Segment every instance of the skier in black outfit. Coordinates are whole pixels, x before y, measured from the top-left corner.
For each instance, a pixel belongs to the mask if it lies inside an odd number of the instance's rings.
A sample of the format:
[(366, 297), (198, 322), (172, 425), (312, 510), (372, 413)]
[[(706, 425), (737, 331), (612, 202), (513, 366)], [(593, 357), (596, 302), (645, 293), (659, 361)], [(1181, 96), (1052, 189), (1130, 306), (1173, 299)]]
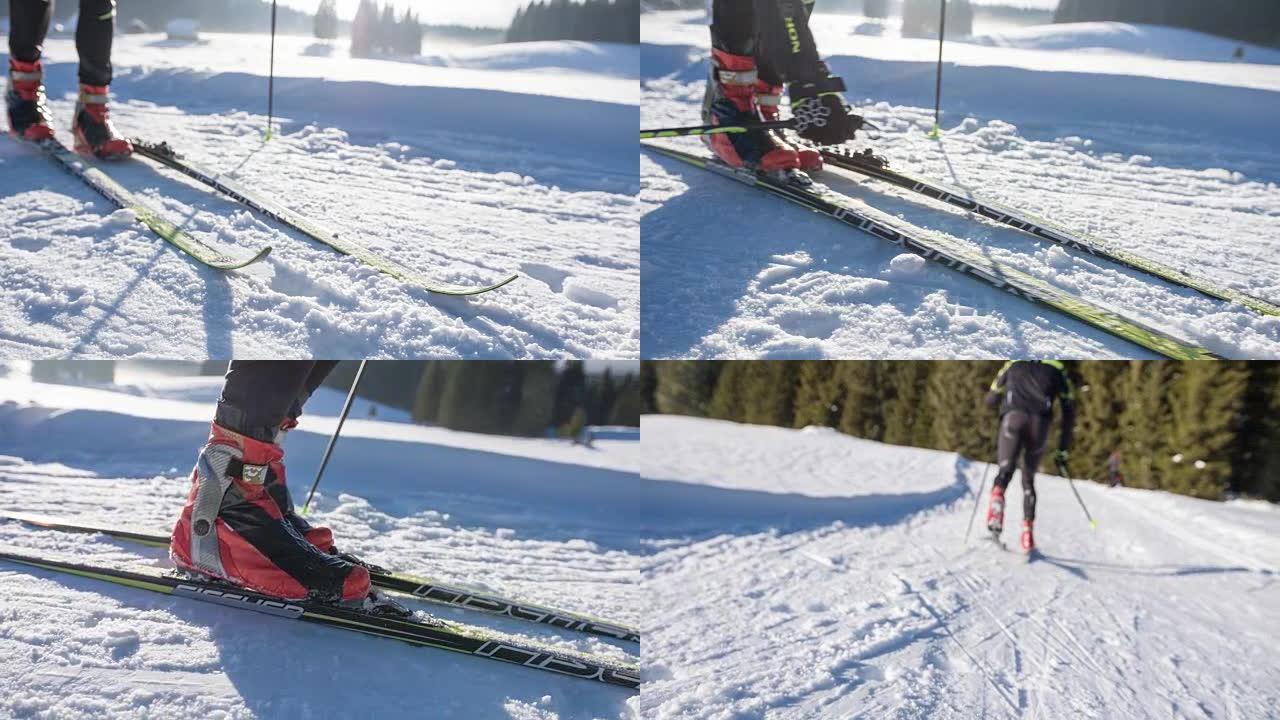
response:
[(170, 553), (177, 567), (276, 597), (291, 599), (314, 599), (366, 608), (370, 582), (368, 569), (350, 556), (337, 552), (330, 529), (312, 526), (296, 514), (286, 483), (282, 444), (285, 433), (296, 426), (304, 404), (332, 370), (337, 361), (232, 361), (206, 445), (202, 448), (193, 472), (190, 496), (172, 533)]
[(1058, 361), (1009, 361), (999, 372), (989, 388), (987, 405), (1001, 407), (998, 446), (999, 470), (992, 489), (987, 519), (987, 527), (997, 539), (1003, 529), (1004, 497), (1020, 457), (1024, 495), (1024, 516), (1021, 546), (1027, 553), (1034, 549), (1033, 525), (1036, 511), (1034, 476), (1046, 448), (1055, 399), (1061, 402), (1062, 418), (1061, 432), (1055, 458), (1066, 463), (1072, 439), (1075, 414), (1072, 384), (1062, 363)]
[[(724, 126), (778, 119), (784, 85), (789, 85), (791, 108), (799, 136), (818, 145), (837, 145), (852, 139), (862, 124), (860, 117), (852, 116), (841, 94), (846, 89), (842, 79), (832, 74), (820, 58), (809, 26), (814, 0), (713, 0), (711, 30), (712, 46), (711, 69), (703, 105), (703, 121), (707, 124)], [(773, 131), (755, 130), (743, 133), (707, 135), (703, 138), (722, 160), (735, 167), (749, 167), (763, 171), (814, 170), (822, 168), (821, 154), (811, 149), (798, 149)]]
[[(115, 0), (81, 0), (76, 32), (76, 45), (80, 59), (79, 70), (80, 92), (72, 125), (76, 149), (103, 159), (116, 159), (132, 155), (132, 143), (118, 135), (109, 119), (108, 88), (112, 80), (111, 54), (116, 14)], [(10, 76), (5, 98), (10, 132), (17, 137), (32, 142), (54, 137), (43, 80), (42, 51), (54, 8), (53, 0), (10, 0), (9, 66)]]

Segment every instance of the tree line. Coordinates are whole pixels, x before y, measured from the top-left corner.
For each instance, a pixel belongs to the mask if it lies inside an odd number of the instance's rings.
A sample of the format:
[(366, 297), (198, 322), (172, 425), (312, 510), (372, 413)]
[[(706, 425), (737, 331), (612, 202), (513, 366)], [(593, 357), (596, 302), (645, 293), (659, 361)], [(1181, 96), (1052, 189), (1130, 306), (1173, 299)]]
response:
[[(271, 23), (271, 2), (267, 0), (220, 0), (214, 3), (203, 0), (117, 0), (117, 21), (120, 27), (127, 27), (132, 20), (140, 20), (152, 31), (162, 30), (169, 21), (178, 18), (191, 18), (199, 21), (203, 30), (229, 32), (268, 31)], [(311, 29), (312, 16), (308, 13), (281, 6), (277, 11), (277, 27), (280, 32), (293, 33), (305, 33)], [(75, 12), (78, 3), (64, 2), (57, 5), (60, 11)]]
[[(363, 398), (411, 412), (413, 421), (465, 431), (519, 436), (542, 437), (553, 431), (562, 436), (573, 436), (585, 425), (621, 425), (638, 427), (641, 403), (638, 378), (633, 374), (616, 375), (608, 369), (598, 374), (587, 373), (581, 361), (370, 361), (357, 392)], [(359, 363), (341, 363), (324, 383), (345, 393), (349, 388)]]
[[(374, 0), (361, 0), (351, 26), (351, 57), (371, 57), (378, 54), (415, 56), (421, 54), (423, 27), (416, 14), (407, 10), (399, 15), (391, 4), (383, 5), (380, 10)], [(325, 14), (324, 30), (329, 31), (329, 24), (332, 22), (332, 35), (320, 36), (321, 16), (317, 13), (316, 24), (316, 36), (337, 38), (337, 15), (333, 7), (334, 0), (323, 0), (320, 11)], [(332, 21), (328, 17), (332, 14)]]
[(639, 0), (537, 0), (519, 9), (506, 33), (506, 42), (570, 40), (639, 44)]
[(1180, 27), (1253, 43), (1280, 46), (1280, 3), (1275, 0), (1216, 0), (1209, 2), (1202, 0), (1060, 0), (1053, 20), (1060, 23), (1099, 21), (1112, 21)]
[[(1126, 486), (1166, 490), (1215, 500), (1236, 492), (1280, 501), (1280, 362), (1067, 361), (1067, 369), (1075, 384), (1077, 419), (1071, 471), (1078, 476), (1102, 480), (1108, 454), (1119, 449)], [(1004, 361), (669, 361), (642, 363), (641, 394), (645, 412), (670, 413), (786, 427), (827, 426), (856, 437), (890, 443), (958, 452), (970, 458), (994, 462), (997, 413), (985, 405), (985, 393)]]

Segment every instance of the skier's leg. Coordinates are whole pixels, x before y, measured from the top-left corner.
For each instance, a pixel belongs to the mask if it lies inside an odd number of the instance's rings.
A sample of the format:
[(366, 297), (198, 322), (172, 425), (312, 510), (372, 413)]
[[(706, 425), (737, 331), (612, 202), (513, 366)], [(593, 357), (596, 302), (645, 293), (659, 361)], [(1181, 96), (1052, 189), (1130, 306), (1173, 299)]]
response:
[(40, 61), (42, 53), (42, 45), (46, 36), (51, 19), (54, 5), (51, 0), (10, 0), (10, 26), (9, 39), (10, 59), (25, 63), (36, 63)]
[(1035, 487), (1035, 474), (1046, 450), (1051, 417), (1038, 415), (1029, 417), (1024, 432), (1024, 452), (1022, 470), (1024, 497), (1024, 512), (1023, 529), (1021, 537), (1021, 548), (1029, 553), (1035, 546), (1033, 528), (1036, 515), (1037, 497)]
[[(311, 543), (325, 552), (336, 552), (332, 532), (328, 527), (314, 526), (297, 514), (285, 477), (282, 473), (276, 482), (268, 484), (268, 491), (283, 515)], [(280, 428), (278, 444), (283, 444), (285, 434), (297, 426), (304, 405), (337, 365), (339, 361), (316, 361), (304, 380), (301, 388), (286, 414)]]
[(337, 365), (339, 361), (314, 361), (310, 372), (304, 381), (301, 389), (286, 415), (287, 430), (295, 427), (297, 418), (301, 416), (303, 407), (312, 394), (321, 386)]
[(317, 363), (313, 361), (232, 361), (226, 376), (226, 381), (218, 404), (215, 420), (219, 425), (263, 442), (275, 442), (282, 425), (304, 391)]
[[(758, 42), (755, 57), (758, 69), (758, 79), (756, 85), (757, 99), (762, 117), (766, 121), (779, 120), (781, 115), (780, 108), (785, 88), (785, 76), (778, 67), (774, 53), (760, 52)], [(776, 131), (771, 133), (786, 147), (796, 151), (801, 169), (808, 171), (817, 171), (823, 168), (822, 156), (818, 150), (805, 146), (798, 147), (786, 141), (783, 131)], [(807, 32), (809, 16), (812, 14), (813, 2), (803, 2), (803, 24)], [(777, 12), (775, 0), (767, 0), (770, 7), (765, 12), (770, 16)]]
[(9, 131), (19, 138), (36, 141), (53, 137), (43, 82), (43, 70), (41, 62), (42, 46), (52, 14), (52, 3), (45, 0), (10, 0), (9, 65), (9, 83), (4, 95)]
[(1001, 419), (997, 447), (998, 471), (994, 480), (987, 518), (987, 526), (991, 532), (999, 534), (1003, 527), (1004, 501), (1005, 492), (1011, 480), (1016, 467), (1016, 459), (1020, 450), (1021, 425), (1025, 417), (1022, 413), (1015, 411), (1006, 413)]
[[(755, 10), (752, 0), (714, 0), (712, 10), (711, 38), (712, 42), (711, 68), (704, 98), (702, 116), (705, 123), (719, 126), (758, 122), (762, 119), (757, 97), (757, 72), (754, 54), (756, 45)], [(769, 171), (796, 168), (798, 163), (795, 151), (780, 144), (772, 134), (760, 129), (742, 133), (705, 135), (704, 140), (712, 151), (725, 162), (735, 167), (750, 166)]]
[(128, 140), (118, 135), (109, 118), (108, 105), (108, 87), (112, 79), (111, 56), (116, 14), (115, 0), (80, 0), (80, 12), (76, 34), (76, 44), (80, 60), (79, 68), (80, 92), (72, 127), (78, 151), (92, 154), (102, 159), (117, 159), (130, 156), (133, 148)]
[(790, 82), (816, 80), (822, 65), (809, 24), (809, 18), (813, 10), (814, 0), (754, 0), (756, 8), (757, 40), (757, 53), (759, 57), (766, 59), (769, 72), (767, 79)]
[(283, 451), (274, 441), (287, 411), (303, 387), (315, 363), (235, 361), (229, 370), (208, 442), (201, 451), (192, 476), (192, 490), (172, 535), (171, 556), (179, 567), (216, 577), (274, 596), (298, 599), (305, 597), (352, 601), (368, 595), (369, 577), (366, 569), (314, 547), (284, 518), (269, 489), (284, 478)]
[(112, 80), (111, 56), (116, 14), (115, 0), (80, 0), (80, 11), (76, 34), (76, 45), (80, 60), (79, 69), (80, 84), (92, 86), (108, 86)]
[(1052, 417), (1040, 416), (1029, 416), (1026, 428), (1025, 448), (1022, 469), (1024, 492), (1024, 520), (1034, 522), (1036, 510), (1035, 474), (1042, 460), (1047, 447), (1047, 443)]

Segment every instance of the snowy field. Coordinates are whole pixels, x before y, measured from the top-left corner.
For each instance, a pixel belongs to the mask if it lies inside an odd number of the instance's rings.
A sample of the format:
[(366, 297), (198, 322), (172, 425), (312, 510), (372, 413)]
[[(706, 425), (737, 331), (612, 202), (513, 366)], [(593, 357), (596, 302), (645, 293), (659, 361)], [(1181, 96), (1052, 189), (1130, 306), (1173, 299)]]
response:
[[(208, 34), (200, 43), (177, 43), (155, 35), (122, 35), (116, 39), (113, 119), (124, 134), (170, 142), (179, 152), (434, 280), (468, 285), (490, 283), (514, 271), (521, 279), (491, 294), (465, 300), (435, 296), (387, 277), (144, 159), (111, 165), (105, 169), (199, 239), (238, 255), (269, 245), (275, 249), (263, 263), (227, 275), (206, 269), (130, 220), (85, 185), (32, 150), (8, 139), (0, 140), (0, 352), (7, 357), (499, 357), (639, 357), (639, 203), (632, 131), (637, 122), (637, 48), (612, 44), (534, 43), (432, 51), (415, 61), (352, 60), (343, 44), (330, 46), (297, 36), (278, 39), (275, 112), (284, 121), (277, 138), (266, 144), (267, 35)], [(69, 144), (76, 66), (73, 39), (55, 36), (46, 45), (47, 80), (56, 129)]]
[[(937, 41), (884, 36), (859, 16), (818, 15), (813, 23), (820, 50), (848, 85), (855, 109), (884, 129), (855, 146), (871, 145), (897, 168), (964, 188), (1224, 285), (1275, 301), (1280, 297), (1280, 165), (1273, 120), (1280, 111), (1280, 51), (1246, 45), (1244, 62), (1231, 61), (1237, 43), (1183, 30), (1107, 23), (1028, 27), (990, 32), (946, 45), (942, 141), (930, 141)], [(823, 217), (654, 153), (641, 151), (643, 341), (645, 357), (1147, 357), (1145, 350), (1005, 294), (941, 266), (898, 262), (895, 247)], [(1102, 262), (862, 177), (831, 170), (816, 178), (902, 225), (951, 236), (991, 257), (1109, 309), (1116, 310), (1230, 357), (1280, 358), (1280, 321)], [(698, 124), (706, 72), (708, 33), (702, 12), (661, 12), (642, 15), (642, 127)], [(679, 147), (705, 153), (697, 140), (672, 140)]]
[[(340, 716), (542, 720), (638, 717), (638, 696), (622, 688), (260, 615), (0, 562), (0, 659), (0, 717), (133, 717), (314, 718)], [(657, 512), (636, 496), (639, 442), (598, 440), (592, 449), (557, 441), (505, 438), (356, 418), (357, 408), (330, 463), (312, 511), (315, 520), (332, 527), (342, 547), (395, 569), (630, 624), (642, 623), (635, 588), (643, 540), (638, 525)], [(0, 377), (0, 511), (43, 514), (167, 535), (188, 492), (188, 473), (203, 440), (218, 388), (201, 379), (130, 384), (126, 392), (41, 384)], [(0, 521), (0, 546), (6, 550), (122, 567), (166, 565), (166, 552), (100, 536), (63, 534)], [(572, 649), (635, 659), (635, 645), (408, 599), (412, 608)], [(287, 460), (295, 501), (306, 492), (335, 419), (340, 393), (322, 389), (287, 442)], [(624, 518), (610, 510), (625, 504), (638, 511)]]
[[(1028, 564), (1019, 552), (1006, 552), (978, 536), (962, 544), (976, 489), (989, 468), (956, 455), (858, 440), (827, 429), (790, 430), (666, 416), (643, 418), (644, 444), (665, 448), (661, 459), (646, 457), (641, 471), (647, 484), (674, 501), (667, 531), (642, 570), (642, 588), (651, 610), (645, 629), (643, 715), (654, 720), (757, 718), (886, 718), (921, 720), (985, 718), (1274, 718), (1280, 700), (1280, 662), (1274, 629), (1280, 626), (1280, 509), (1262, 502), (1213, 503), (1165, 493), (1076, 483), (1099, 526), (1091, 531), (1064, 480), (1039, 475), (1037, 539), (1044, 556)], [(1006, 516), (1006, 542), (1021, 522), (1021, 488), (1015, 479)]]

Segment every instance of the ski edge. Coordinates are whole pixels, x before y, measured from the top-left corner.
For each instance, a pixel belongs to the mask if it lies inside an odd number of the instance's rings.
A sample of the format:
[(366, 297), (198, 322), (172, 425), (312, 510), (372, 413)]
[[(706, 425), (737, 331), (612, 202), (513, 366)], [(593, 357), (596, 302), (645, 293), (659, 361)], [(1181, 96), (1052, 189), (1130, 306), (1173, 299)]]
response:
[[(546, 625), (557, 628), (637, 643), (641, 640), (639, 631), (628, 626), (579, 613), (511, 599), (477, 589), (399, 573), (370, 571), (370, 577), (374, 586), (439, 604)], [(0, 520), (7, 520), (50, 530), (82, 534), (97, 534), (150, 546), (167, 548), (171, 542), (168, 537), (98, 526), (70, 523), (50, 516), (26, 513), (0, 511)]]

